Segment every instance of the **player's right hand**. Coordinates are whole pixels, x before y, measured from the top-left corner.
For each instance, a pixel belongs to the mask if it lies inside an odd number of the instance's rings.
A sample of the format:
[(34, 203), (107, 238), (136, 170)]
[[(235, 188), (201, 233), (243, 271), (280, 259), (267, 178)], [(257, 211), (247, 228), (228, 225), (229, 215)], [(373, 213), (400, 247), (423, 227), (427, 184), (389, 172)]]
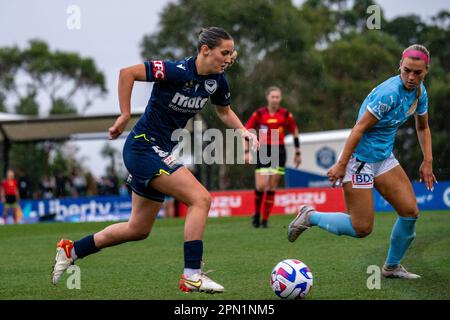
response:
[(251, 132), (246, 129), (238, 129), (241, 131), (241, 135), (243, 139), (247, 140), (248, 144), (249, 143), (251, 150), (255, 151), (259, 149), (260, 145), (257, 136), (253, 133)]
[(332, 187), (335, 187), (341, 184), (343, 179), (345, 175), (345, 172), (346, 166), (341, 164), (337, 163), (327, 172), (327, 175), (329, 180), (332, 184)]
[(115, 139), (121, 135), (124, 130), (130, 119), (130, 115), (125, 115), (123, 114), (118, 117), (113, 125), (108, 129), (109, 133), (109, 139), (111, 140)]

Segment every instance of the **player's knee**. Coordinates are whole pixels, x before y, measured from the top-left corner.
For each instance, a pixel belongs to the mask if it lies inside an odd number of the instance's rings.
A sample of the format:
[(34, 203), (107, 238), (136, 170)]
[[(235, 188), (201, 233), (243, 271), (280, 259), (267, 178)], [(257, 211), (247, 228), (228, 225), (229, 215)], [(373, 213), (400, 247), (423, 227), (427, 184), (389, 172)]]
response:
[(132, 239), (136, 241), (144, 240), (149, 237), (150, 231), (139, 230), (135, 230), (132, 234)]
[(135, 241), (144, 240), (149, 237), (150, 231), (151, 230), (148, 230), (134, 226), (130, 226), (129, 224), (128, 229), (128, 233), (130, 240)]
[(417, 219), (419, 215), (419, 210), (416, 206), (415, 208), (411, 208), (403, 211), (400, 213), (399, 211), (399, 215), (406, 218), (415, 218)]
[(373, 225), (370, 223), (359, 223), (355, 225), (353, 225), (353, 226), (358, 238), (364, 238), (371, 234), (371, 233), (373, 229)]
[(212, 197), (210, 193), (208, 192), (202, 192), (201, 194), (197, 195), (197, 196), (194, 202), (194, 205), (201, 207), (209, 211), (211, 205), (212, 199)]

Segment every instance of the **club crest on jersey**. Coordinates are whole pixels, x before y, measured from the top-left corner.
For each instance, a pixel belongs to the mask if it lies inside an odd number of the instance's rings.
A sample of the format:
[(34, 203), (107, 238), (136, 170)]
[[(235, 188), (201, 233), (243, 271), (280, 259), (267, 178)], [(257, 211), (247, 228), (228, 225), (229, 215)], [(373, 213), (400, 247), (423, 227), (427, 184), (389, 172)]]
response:
[(216, 91), (217, 87), (217, 81), (212, 79), (207, 79), (205, 82), (205, 89), (209, 94), (213, 94)]

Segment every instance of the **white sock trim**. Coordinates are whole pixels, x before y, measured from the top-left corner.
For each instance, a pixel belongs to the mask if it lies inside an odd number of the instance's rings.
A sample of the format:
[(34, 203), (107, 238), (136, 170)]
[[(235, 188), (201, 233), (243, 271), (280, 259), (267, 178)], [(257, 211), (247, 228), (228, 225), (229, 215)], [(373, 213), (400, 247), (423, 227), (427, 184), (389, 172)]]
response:
[(197, 273), (200, 273), (201, 271), (201, 269), (194, 269), (188, 268), (184, 268), (184, 273), (183, 273), (186, 278), (188, 278)]

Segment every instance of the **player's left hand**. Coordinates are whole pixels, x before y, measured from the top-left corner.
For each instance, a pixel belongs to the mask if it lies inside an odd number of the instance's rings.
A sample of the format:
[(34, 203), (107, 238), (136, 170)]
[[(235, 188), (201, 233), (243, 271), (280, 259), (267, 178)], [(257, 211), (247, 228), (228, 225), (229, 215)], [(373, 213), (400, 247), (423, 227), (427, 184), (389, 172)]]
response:
[(130, 115), (123, 115), (123, 114), (118, 117), (113, 125), (113, 126), (108, 129), (109, 133), (109, 139), (111, 140), (115, 139), (121, 135), (124, 130), (130, 119)]
[(420, 181), (420, 182), (424, 182), (425, 185), (427, 189), (433, 191), (434, 189), (434, 184), (438, 182), (437, 181), (433, 173), (432, 164), (432, 162), (427, 161), (423, 161), (419, 169)]

